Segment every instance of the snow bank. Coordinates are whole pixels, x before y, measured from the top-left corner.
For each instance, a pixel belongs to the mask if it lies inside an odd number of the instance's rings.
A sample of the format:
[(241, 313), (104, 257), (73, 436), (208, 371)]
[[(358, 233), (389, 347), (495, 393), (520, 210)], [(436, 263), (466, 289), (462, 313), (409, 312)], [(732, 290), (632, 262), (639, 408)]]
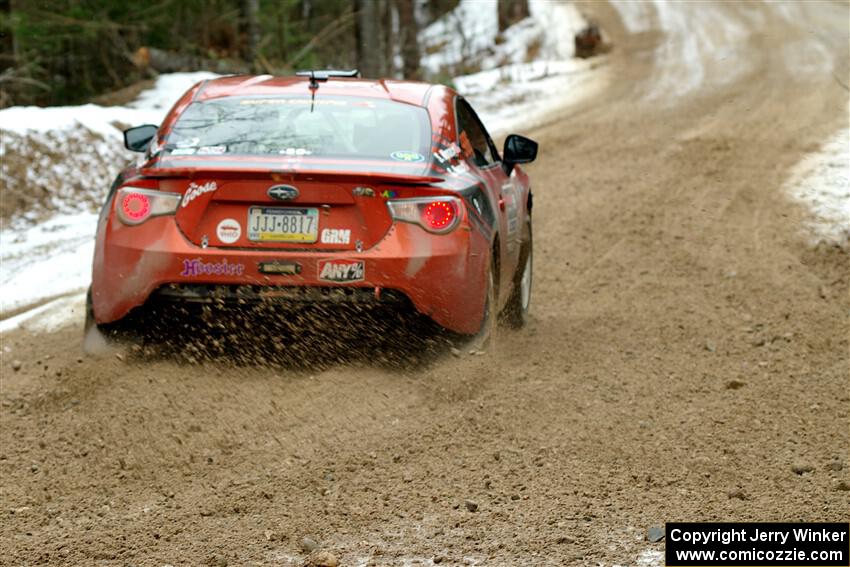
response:
[(475, 59), (479, 59), (495, 46), (498, 30), (497, 2), (491, 1), (461, 0), (457, 7), (443, 16), (420, 32), (419, 39), (425, 55), (421, 59), (421, 66), (434, 75), (445, 72), (452, 73), (466, 62), (473, 65)]
[(70, 126), (66, 129), (47, 131), (34, 130), (22, 134), (10, 131), (0, 132), (0, 183), (3, 187), (3, 216), (14, 213), (14, 226), (23, 227), (58, 213), (71, 214), (83, 211), (91, 212), (97, 209), (118, 171), (134, 157), (124, 149), (122, 143), (112, 135), (105, 137), (99, 133), (80, 126)]
[[(123, 107), (103, 107), (91, 104), (73, 107), (13, 107), (0, 111), (0, 177), (5, 199), (17, 200), (28, 210), (0, 230), (0, 318), (25, 308), (73, 294), (77, 298), (89, 286), (97, 211), (118, 171), (138, 155), (123, 149), (121, 130), (130, 125), (160, 122), (175, 101), (194, 83), (217, 75), (203, 72), (166, 75), (159, 77), (154, 87), (141, 93), (135, 101)], [(0, 329), (7, 330), (35, 318), (55, 329), (63, 320), (61, 313), (70, 316), (69, 301), (50, 302), (54, 307), (48, 318), (43, 306), (3, 321)], [(50, 218), (36, 224), (45, 214)]]
[[(579, 60), (574, 58), (574, 35), (588, 24), (574, 4), (547, 0), (529, 0), (530, 16), (499, 34), (496, 1), (462, 0), (457, 8), (423, 30), (420, 38), (427, 54), (422, 65), (434, 76), (452, 75), (452, 82), (459, 92), (469, 99), (489, 130), (496, 134), (505, 134), (509, 130), (530, 128), (555, 109), (589, 96), (600, 84), (590, 72), (605, 59)], [(481, 69), (475, 72), (463, 74), (471, 68)]]
[(142, 92), (136, 100), (126, 106), (102, 106), (91, 104), (79, 106), (47, 107), (13, 107), (0, 110), (0, 131), (14, 132), (20, 134), (28, 134), (34, 132), (54, 132), (58, 130), (74, 130), (81, 126), (106, 138), (121, 140), (121, 131), (128, 126), (150, 123), (159, 124), (176, 99), (197, 82), (218, 76), (207, 72), (177, 73), (160, 76), (153, 88)]
[(784, 188), (792, 197), (806, 205), (812, 211), (812, 218), (807, 223), (813, 245), (822, 242), (847, 246), (850, 242), (850, 129), (842, 129), (824, 143), (818, 152), (808, 156), (795, 166)]
[(0, 181), (4, 188), (4, 214), (11, 210), (26, 211), (16, 215), (17, 219), (32, 222), (53, 214), (97, 210), (116, 174), (139, 155), (123, 149), (122, 130), (129, 126), (148, 123), (159, 124), (170, 107), (182, 93), (198, 81), (217, 76), (209, 72), (162, 75), (153, 88), (141, 93), (137, 100), (126, 106), (105, 107), (91, 104), (70, 107), (12, 107), (0, 111)]
[(423, 30), (420, 35), (420, 41), (425, 53), (422, 59), (422, 65), (431, 75), (449, 74), (458, 69), (473, 67), (488, 70), (506, 65), (536, 61), (566, 61), (574, 56), (573, 35), (588, 24), (574, 4), (547, 0), (529, 0), (530, 17), (515, 24), (500, 34), (498, 30), (497, 0), (461, 0), (457, 7)]
[[(656, 28), (665, 34), (655, 51), (656, 64), (654, 68), (652, 80), (645, 82), (652, 87), (644, 95), (645, 100), (671, 105), (676, 103), (676, 98), (692, 94), (709, 81), (719, 86), (728, 83), (751, 71), (752, 66), (747, 39), (764, 31), (764, 21), (758, 19), (758, 11), (746, 11), (739, 14), (716, 2), (670, 2), (663, 0), (648, 2), (635, 2), (631, 0), (611, 0), (629, 33), (639, 33)], [(741, 14), (749, 18), (740, 18)]]
[(58, 215), (52, 219), (24, 230), (4, 229), (0, 232), (0, 262), (2, 266), (0, 273), (0, 317), (25, 307), (38, 304), (48, 299), (86, 289), (90, 281), (97, 215), (93, 213), (78, 213), (67, 215)]
[[(675, 104), (677, 97), (692, 96), (703, 86), (720, 86), (741, 77), (752, 69), (752, 57), (748, 50), (748, 38), (767, 32), (768, 23), (759, 10), (732, 11), (717, 3), (705, 2), (686, 3), (657, 0), (650, 2), (635, 2), (631, 0), (611, 0), (629, 33), (641, 33), (657, 27), (665, 36), (655, 51), (656, 64), (644, 98), (655, 103)], [(814, 243), (822, 241), (846, 245), (850, 232), (850, 164), (847, 159), (850, 154), (850, 130), (844, 128), (824, 143), (819, 151), (806, 158), (794, 168), (784, 189), (812, 211), (812, 219), (807, 225)], [(781, 53), (782, 60), (792, 81), (804, 82), (831, 72), (832, 56), (820, 37), (813, 36), (788, 40)], [(803, 20), (806, 3), (782, 2), (768, 2), (768, 6), (775, 16), (793, 22)]]
[[(762, 11), (750, 9), (731, 10), (721, 2), (674, 2), (663, 0), (640, 2), (633, 0), (611, 0), (627, 30), (631, 33), (640, 33), (656, 29), (665, 34), (655, 51), (656, 63), (651, 81), (646, 81), (651, 87), (645, 94), (646, 99), (657, 103), (676, 104), (676, 98), (694, 94), (703, 86), (722, 86), (740, 78), (754, 69), (750, 40), (769, 32), (769, 24)], [(822, 39), (815, 34), (811, 37), (789, 38), (781, 54), (793, 80), (805, 82), (832, 69), (832, 58)], [(805, 2), (765, 2), (773, 16), (795, 23), (802, 20), (808, 7)]]
[(12, 317), (0, 321), (0, 334), (18, 329), (22, 329), (36, 333), (47, 333), (54, 332), (75, 323), (81, 323), (85, 317), (85, 292), (80, 292), (52, 300), (37, 307)]

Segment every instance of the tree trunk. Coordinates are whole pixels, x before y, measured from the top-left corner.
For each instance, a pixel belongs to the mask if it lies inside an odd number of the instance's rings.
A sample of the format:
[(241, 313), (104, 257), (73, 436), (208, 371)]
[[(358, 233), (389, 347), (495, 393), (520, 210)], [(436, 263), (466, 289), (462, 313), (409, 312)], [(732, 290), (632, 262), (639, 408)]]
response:
[(383, 58), (381, 29), (383, 20), (379, 11), (379, 3), (374, 0), (355, 0), (356, 19), (357, 55), (358, 67), (363, 77), (376, 78), (381, 76)]
[(383, 24), (381, 36), (383, 57), (381, 63), (381, 77), (395, 77), (398, 71), (395, 64), (395, 57), (399, 51), (398, 36), (398, 14), (394, 0), (380, 0), (384, 25)]
[(278, 6), (276, 15), (277, 37), (277, 54), (279, 59), (285, 61), (288, 55), (287, 44), (287, 24), (285, 20), (284, 13), (286, 9), (285, 5), (282, 4)]
[(242, 0), (242, 8), (245, 25), (246, 38), (245, 51), (244, 57), (253, 71), (256, 71), (259, 52), (259, 47), (261, 32), (259, 22), (259, 0)]
[(419, 28), (417, 20), (415, 16), (415, 0), (396, 0), (399, 18), (399, 37), (401, 44), (401, 53), (403, 64), (403, 77), (408, 80), (421, 80), (421, 75), (420, 63), (421, 57), (421, 53), (418, 38)]
[[(14, 68), (18, 63), (19, 50), (13, 25), (8, 25), (5, 34), (0, 35), (0, 73), (8, 68)], [(11, 22), (11, 14), (15, 3), (11, 0), (0, 0), (0, 13), (6, 22)]]
[(528, 0), (498, 0), (498, 23), (499, 31), (503, 31), (512, 25), (530, 16)]

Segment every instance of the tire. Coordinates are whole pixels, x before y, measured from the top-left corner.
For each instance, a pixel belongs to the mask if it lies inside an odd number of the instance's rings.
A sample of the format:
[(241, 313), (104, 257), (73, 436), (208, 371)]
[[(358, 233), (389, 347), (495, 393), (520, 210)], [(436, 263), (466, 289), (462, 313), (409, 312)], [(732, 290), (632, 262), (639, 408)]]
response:
[(497, 305), (495, 263), (491, 257), (488, 272), (485, 304), (480, 329), (472, 338), (468, 346), (471, 350), (484, 351), (490, 348), (494, 342), (497, 325), (496, 306)]
[(114, 332), (109, 330), (105, 325), (98, 324), (94, 317), (90, 287), (86, 295), (86, 310), (82, 345), (82, 349), (85, 354), (92, 356), (97, 356), (109, 352), (109, 347), (115, 344), (115, 340), (113, 336)]
[(86, 295), (86, 307), (84, 327), (84, 336), (86, 336), (91, 328), (97, 325), (93, 314), (92, 297), (91, 288), (88, 288)]
[(518, 330), (527, 324), (530, 304), (533, 275), (533, 242), (531, 220), (526, 223), (518, 266), (513, 279), (513, 288), (507, 304), (503, 313), (503, 320), (508, 327)]

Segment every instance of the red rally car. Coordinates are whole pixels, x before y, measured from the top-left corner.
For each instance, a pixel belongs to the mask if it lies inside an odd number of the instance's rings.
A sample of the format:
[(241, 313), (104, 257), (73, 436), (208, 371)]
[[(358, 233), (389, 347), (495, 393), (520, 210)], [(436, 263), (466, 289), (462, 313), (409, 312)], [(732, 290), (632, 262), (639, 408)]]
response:
[(508, 136), (501, 154), (469, 103), (447, 86), (389, 80), (361, 80), (354, 71), (309, 71), (293, 77), (231, 76), (200, 82), (179, 99), (161, 124), (133, 127), (124, 132), (126, 148), (146, 154), (142, 163), (121, 171), (108, 194), (98, 223), (87, 327), (115, 323), (153, 299), (179, 302), (324, 301), (404, 301), (443, 327), (460, 334), (476, 334), (489, 327), (499, 312), (512, 327), (523, 326), (529, 306), (532, 270), (531, 195), (528, 176), (517, 165), (535, 160), (538, 144), (519, 135)]

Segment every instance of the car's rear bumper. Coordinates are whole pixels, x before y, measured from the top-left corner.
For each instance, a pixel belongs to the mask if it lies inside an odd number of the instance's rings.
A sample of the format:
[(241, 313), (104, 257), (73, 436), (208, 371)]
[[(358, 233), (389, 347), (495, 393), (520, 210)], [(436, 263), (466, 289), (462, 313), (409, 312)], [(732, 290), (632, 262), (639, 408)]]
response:
[[(486, 266), (489, 244), (483, 235), (463, 224), (449, 235), (433, 235), (416, 226), (397, 222), (377, 245), (362, 252), (263, 251), (250, 249), (201, 248), (188, 241), (178, 229), (172, 217), (157, 217), (138, 226), (128, 227), (116, 221), (105, 221), (99, 228), (93, 269), (92, 303), (95, 320), (99, 323), (108, 323), (123, 318), (131, 309), (141, 306), (152, 297), (181, 301), (226, 300), (357, 301), (371, 296), (386, 301), (399, 294), (408, 298), (416, 310), (451, 331), (470, 334), (478, 331), (484, 310)], [(350, 261), (362, 262), (363, 273), (358, 275), (359, 281), (344, 282), (328, 281), (329, 272), (323, 279), (321, 270), (329, 261), (337, 265)], [(297, 267), (298, 274), (265, 274), (262, 267), (270, 263)], [(353, 291), (333, 294), (334, 289)]]

